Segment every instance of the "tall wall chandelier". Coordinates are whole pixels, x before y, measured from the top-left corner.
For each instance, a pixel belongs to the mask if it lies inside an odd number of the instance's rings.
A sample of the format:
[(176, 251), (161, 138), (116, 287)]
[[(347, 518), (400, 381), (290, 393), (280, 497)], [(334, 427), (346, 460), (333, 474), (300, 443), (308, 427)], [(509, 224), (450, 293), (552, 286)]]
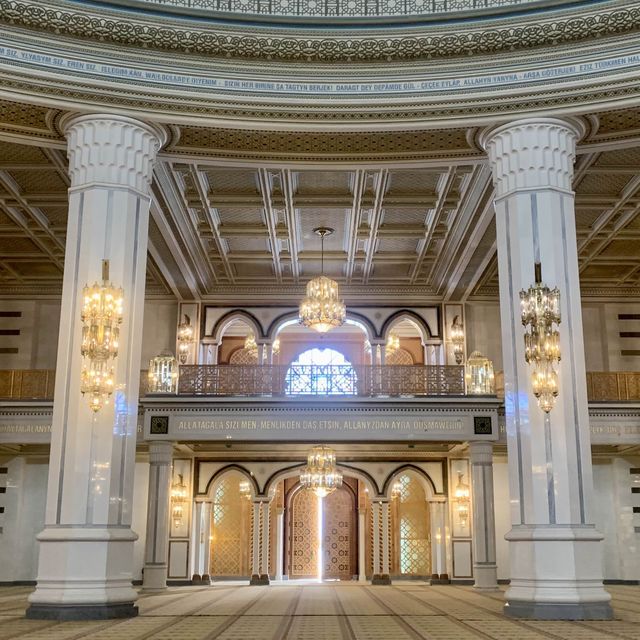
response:
[(459, 316), (456, 315), (450, 329), (450, 339), (453, 346), (453, 351), (456, 363), (461, 364), (464, 359), (464, 345), (465, 339), (464, 330), (464, 326)]
[(175, 527), (179, 527), (183, 524), (185, 512), (185, 507), (188, 500), (188, 488), (185, 482), (182, 474), (177, 474), (177, 480), (172, 484), (171, 489), (172, 517), (173, 523)]
[(254, 333), (249, 333), (246, 337), (243, 346), (244, 350), (252, 354), (257, 354), (257, 344), (256, 339)]
[(343, 301), (339, 299), (338, 283), (324, 275), (324, 238), (334, 232), (332, 228), (318, 227), (313, 230), (321, 239), (321, 275), (309, 281), (306, 288), (306, 296), (301, 303), (299, 309), (299, 320), (301, 324), (323, 334), (334, 328), (338, 327), (344, 324), (346, 317), (346, 308)]
[(194, 337), (194, 330), (189, 316), (185, 314), (184, 317), (184, 321), (178, 325), (177, 333), (178, 349), (178, 356), (181, 364), (186, 364)]
[(552, 290), (542, 283), (540, 263), (535, 263), (535, 284), (528, 289), (520, 291), (522, 324), (526, 327), (524, 338), (525, 344), (525, 361), (533, 366), (532, 378), (533, 392), (541, 409), (547, 414), (553, 407), (559, 391), (558, 378), (554, 365), (561, 360), (559, 332), (553, 327), (560, 324), (560, 293), (557, 287)]
[(466, 527), (469, 521), (470, 503), (470, 487), (463, 480), (464, 473), (459, 471), (458, 474), (458, 482), (454, 491), (454, 495), (453, 499), (455, 503), (460, 524), (462, 527)]
[(152, 393), (175, 393), (177, 380), (178, 376), (176, 359), (170, 351), (164, 351), (149, 361), (148, 377), (148, 391)]
[(399, 336), (393, 333), (390, 333), (387, 339), (385, 346), (385, 355), (390, 355), (395, 352), (400, 348), (400, 340)]
[(343, 479), (342, 474), (336, 467), (336, 459), (334, 451), (330, 448), (322, 445), (318, 445), (313, 447), (307, 458), (307, 466), (300, 472), (300, 483), (305, 489), (312, 490), (318, 497), (322, 498), (330, 494), (342, 485)]
[(114, 369), (110, 364), (118, 355), (119, 327), (123, 317), (123, 289), (114, 287), (109, 281), (109, 260), (102, 260), (102, 284), (95, 282), (92, 286), (86, 285), (83, 289), (83, 303), (81, 315), (83, 326), (82, 331), (81, 354), (85, 360), (82, 372), (80, 389), (82, 394), (88, 396), (91, 409), (96, 413), (105, 405), (114, 388)]

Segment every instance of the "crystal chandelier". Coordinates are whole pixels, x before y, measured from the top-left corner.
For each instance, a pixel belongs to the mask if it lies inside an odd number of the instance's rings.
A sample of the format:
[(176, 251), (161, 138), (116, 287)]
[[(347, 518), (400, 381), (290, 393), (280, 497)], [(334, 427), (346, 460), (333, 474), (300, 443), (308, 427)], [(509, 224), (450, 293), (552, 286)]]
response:
[(322, 498), (333, 492), (342, 485), (342, 475), (340, 471), (336, 469), (336, 460), (334, 451), (331, 448), (321, 445), (313, 447), (307, 458), (307, 466), (300, 472), (300, 484), (306, 489), (313, 490), (318, 497)]
[(401, 481), (395, 481), (392, 486), (391, 491), (391, 498), (392, 500), (396, 500), (400, 498), (402, 494), (402, 490), (403, 486)]
[(175, 527), (181, 526), (184, 520), (184, 508), (187, 501), (187, 485), (184, 483), (183, 474), (177, 474), (177, 481), (172, 484), (171, 491), (172, 513), (173, 522)]
[(257, 354), (257, 344), (255, 336), (253, 333), (249, 333), (246, 337), (243, 346), (244, 350), (252, 354)]
[(450, 329), (450, 339), (453, 346), (454, 357), (457, 364), (461, 364), (464, 358), (464, 327), (459, 316), (455, 316)]
[(148, 391), (152, 393), (174, 393), (178, 376), (177, 375), (176, 358), (168, 351), (164, 351), (150, 360), (148, 374)]
[(553, 365), (559, 362), (561, 357), (560, 348), (559, 333), (553, 326), (560, 324), (560, 293), (557, 287), (552, 290), (542, 283), (540, 263), (535, 263), (535, 283), (526, 291), (520, 291), (522, 324), (529, 329), (525, 331), (525, 361), (533, 366), (532, 378), (533, 392), (541, 409), (546, 413), (550, 412), (554, 405), (558, 392), (558, 377)]
[(300, 323), (322, 334), (327, 332), (333, 328), (341, 326), (345, 322), (346, 314), (346, 307), (339, 297), (338, 283), (324, 275), (324, 237), (333, 234), (333, 229), (325, 227), (320, 227), (313, 230), (321, 239), (321, 275), (309, 281), (306, 290), (306, 296), (301, 303), (299, 309), (299, 319)]
[(178, 349), (179, 360), (181, 364), (186, 364), (194, 337), (194, 329), (191, 324), (189, 315), (184, 314), (184, 321), (178, 325), (177, 333)]
[(458, 472), (458, 483), (454, 492), (454, 500), (456, 504), (456, 509), (461, 526), (466, 527), (468, 523), (469, 515), (470, 490), (468, 485), (463, 482), (463, 472)]
[(400, 347), (400, 339), (396, 334), (390, 333), (387, 340), (385, 347), (385, 355), (389, 355), (397, 351)]
[(277, 338), (273, 341), (272, 346), (272, 355), (276, 356), (279, 355), (280, 351), (280, 340), (281, 339)]
[(123, 289), (114, 287), (109, 281), (109, 260), (102, 260), (102, 284), (95, 283), (91, 286), (87, 285), (83, 288), (83, 305), (81, 315), (83, 326), (82, 331), (81, 354), (85, 360), (81, 376), (80, 390), (83, 395), (88, 395), (91, 409), (96, 412), (102, 408), (113, 391), (114, 385), (114, 370), (108, 363), (118, 355), (119, 326), (123, 316)]
[(251, 486), (249, 480), (243, 480), (239, 482), (239, 490), (241, 497), (247, 499), (247, 500), (251, 499)]

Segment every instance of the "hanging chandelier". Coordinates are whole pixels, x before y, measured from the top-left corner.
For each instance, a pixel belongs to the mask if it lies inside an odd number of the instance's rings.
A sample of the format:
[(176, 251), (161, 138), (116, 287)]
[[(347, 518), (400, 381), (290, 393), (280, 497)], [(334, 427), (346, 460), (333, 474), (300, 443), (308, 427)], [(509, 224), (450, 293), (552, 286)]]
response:
[(557, 287), (552, 290), (542, 283), (540, 263), (535, 263), (535, 283), (526, 291), (520, 291), (522, 324), (528, 328), (525, 332), (525, 361), (533, 366), (532, 377), (533, 392), (541, 409), (547, 414), (553, 407), (559, 391), (558, 378), (554, 365), (561, 360), (559, 332), (553, 326), (560, 324), (560, 293)]
[(272, 346), (272, 355), (276, 356), (279, 355), (280, 351), (280, 340), (281, 339), (277, 338), (273, 341)]
[(194, 337), (194, 329), (190, 322), (190, 317), (185, 314), (184, 317), (184, 322), (180, 323), (177, 330), (178, 352), (179, 360), (181, 364), (186, 364)]
[(318, 445), (313, 447), (307, 458), (307, 466), (300, 472), (300, 483), (305, 489), (312, 490), (318, 497), (323, 498), (334, 491), (341, 486), (343, 481), (342, 474), (336, 467), (336, 460), (334, 451), (330, 448), (322, 445)]
[(256, 339), (254, 333), (249, 333), (246, 337), (244, 343), (244, 347), (243, 345), (244, 350), (252, 354), (257, 354), (257, 344)]
[(321, 275), (309, 281), (306, 288), (306, 296), (301, 303), (299, 309), (299, 322), (304, 325), (322, 334), (327, 332), (333, 328), (343, 325), (346, 317), (346, 308), (343, 301), (339, 299), (338, 283), (324, 275), (324, 238), (335, 231), (331, 228), (319, 227), (313, 230), (321, 239)]
[(119, 327), (123, 317), (123, 289), (114, 287), (109, 281), (109, 260), (102, 260), (102, 284), (95, 283), (91, 286), (87, 285), (83, 288), (83, 304), (81, 313), (82, 329), (81, 354), (85, 360), (82, 371), (80, 389), (82, 394), (88, 396), (91, 409), (96, 412), (102, 408), (114, 390), (114, 368), (108, 363), (116, 358), (118, 353)]
[(450, 329), (450, 339), (453, 346), (453, 351), (456, 363), (461, 364), (464, 358), (464, 343), (465, 339), (464, 332), (464, 327), (458, 315), (455, 317)]
[(390, 333), (387, 340), (385, 347), (385, 355), (389, 355), (397, 351), (400, 347), (400, 339), (396, 334)]

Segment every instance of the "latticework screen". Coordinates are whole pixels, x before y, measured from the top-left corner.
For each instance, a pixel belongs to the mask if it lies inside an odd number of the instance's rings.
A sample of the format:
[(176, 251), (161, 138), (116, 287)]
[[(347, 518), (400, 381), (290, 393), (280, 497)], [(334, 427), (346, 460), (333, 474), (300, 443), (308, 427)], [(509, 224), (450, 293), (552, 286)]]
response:
[(426, 576), (430, 575), (431, 554), (430, 549), (430, 529), (428, 505), (423, 487), (419, 479), (409, 472), (397, 478), (400, 488), (400, 492), (394, 512), (396, 522), (393, 523), (396, 543), (394, 547), (397, 560), (397, 569), (400, 574)]
[(413, 359), (411, 355), (407, 350), (402, 348), (399, 348), (385, 356), (385, 365), (413, 365), (414, 363)]
[(240, 473), (229, 472), (220, 481), (215, 489), (212, 507), (211, 540), (211, 568), (210, 572), (212, 576), (246, 576), (250, 574), (251, 513), (251, 502), (242, 497), (240, 491), (240, 483), (244, 478)]
[(237, 350), (232, 353), (229, 359), (229, 364), (238, 365), (253, 365), (257, 364), (257, 352), (242, 348)]

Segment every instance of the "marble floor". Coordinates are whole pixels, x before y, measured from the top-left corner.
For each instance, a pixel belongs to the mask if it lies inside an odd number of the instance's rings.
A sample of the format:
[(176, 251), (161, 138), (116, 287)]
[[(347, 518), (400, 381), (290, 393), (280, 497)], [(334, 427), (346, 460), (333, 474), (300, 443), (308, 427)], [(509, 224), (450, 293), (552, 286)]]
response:
[(351, 584), (309, 584), (285, 583), (262, 587), (239, 586), (225, 583), (210, 587), (189, 587), (171, 588), (160, 595), (142, 595), (138, 601), (140, 616), (132, 619), (101, 622), (59, 622), (28, 620), (23, 617), (30, 587), (0, 587), (0, 640), (72, 640), (76, 639), (113, 640), (428, 640), (436, 639), (457, 640), (485, 639), (510, 640), (575, 639), (579, 640), (630, 639), (640, 640), (640, 587), (610, 585), (616, 620), (604, 622), (570, 622), (514, 621), (502, 616), (502, 592), (482, 594), (462, 586), (431, 586), (415, 582), (401, 582), (388, 587)]

